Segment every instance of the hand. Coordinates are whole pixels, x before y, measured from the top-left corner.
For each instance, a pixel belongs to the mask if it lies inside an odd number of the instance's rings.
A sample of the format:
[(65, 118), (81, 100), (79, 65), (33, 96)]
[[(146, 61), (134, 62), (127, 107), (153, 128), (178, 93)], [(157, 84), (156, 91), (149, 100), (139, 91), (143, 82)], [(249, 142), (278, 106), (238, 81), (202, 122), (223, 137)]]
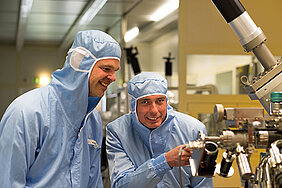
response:
[(193, 152), (193, 150), (185, 147), (185, 144), (181, 145), (180, 145), (169, 151), (165, 154), (165, 159), (166, 157), (167, 162), (171, 168), (179, 166), (179, 152), (181, 148), (184, 148), (181, 155), (181, 166), (183, 166), (190, 165), (189, 160)]

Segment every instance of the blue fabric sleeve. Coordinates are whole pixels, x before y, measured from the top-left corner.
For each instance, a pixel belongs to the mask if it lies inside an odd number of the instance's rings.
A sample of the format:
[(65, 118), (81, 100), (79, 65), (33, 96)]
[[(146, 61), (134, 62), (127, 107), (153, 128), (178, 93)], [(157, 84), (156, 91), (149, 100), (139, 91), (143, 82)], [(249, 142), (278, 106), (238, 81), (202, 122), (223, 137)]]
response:
[(163, 153), (152, 161), (153, 168), (154, 168), (157, 175), (161, 178), (162, 178), (167, 171), (171, 169), (171, 168), (168, 164), (165, 157), (165, 154)]
[(198, 177), (192, 176), (190, 179), (192, 187), (197, 188), (212, 188), (213, 186), (213, 182), (212, 178)]
[(118, 187), (118, 188), (135, 187), (133, 188), (155, 187), (161, 180), (163, 176), (167, 171), (171, 169), (167, 163), (165, 158), (163, 154), (154, 159), (150, 159), (137, 168), (136, 168), (127, 155), (118, 139), (110, 132), (107, 129), (107, 153), (109, 165), (109, 171), (111, 179), (111, 184), (113, 188)]
[[(35, 152), (33, 147), (27, 142), (31, 139), (28, 136), (29, 134), (25, 129), (23, 117), (20, 111), (16, 109), (10, 107), (7, 112), (3, 117), (0, 126), (0, 167), (1, 165), (0, 177), (1, 187), (25, 187), (29, 161), (33, 158), (30, 154)], [(32, 132), (31, 134), (34, 134), (31, 130), (26, 130)]]

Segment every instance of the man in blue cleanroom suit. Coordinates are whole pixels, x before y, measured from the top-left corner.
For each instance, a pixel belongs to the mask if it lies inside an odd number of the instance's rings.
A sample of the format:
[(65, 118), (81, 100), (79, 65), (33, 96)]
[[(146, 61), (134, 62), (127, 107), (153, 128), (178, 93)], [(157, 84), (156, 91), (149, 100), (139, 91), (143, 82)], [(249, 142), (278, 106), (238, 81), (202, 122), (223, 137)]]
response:
[(100, 169), (100, 157), (102, 138), (102, 127), (100, 115), (95, 108), (110, 83), (116, 80), (115, 73), (119, 68), (119, 62), (121, 54), (121, 50), (119, 44), (110, 36), (103, 32), (94, 30), (84, 31), (78, 33), (69, 51), (63, 68), (54, 72), (50, 84), (26, 93), (14, 100), (7, 109), (0, 123), (0, 187), (50, 187), (55, 188), (64, 187), (68, 188), (73, 187), (103, 187)]
[[(130, 103), (131, 113), (124, 115), (107, 125), (106, 130), (106, 146), (108, 158), (111, 183), (112, 187), (147, 188), (159, 187), (176, 188), (180, 186), (178, 167), (178, 157), (180, 148), (186, 143), (197, 140), (201, 130), (206, 133), (205, 126), (199, 121), (192, 117), (182, 113), (174, 111), (167, 103), (167, 99), (166, 95), (167, 89), (167, 82), (164, 78), (157, 74), (145, 72), (135, 76), (128, 83), (128, 93), (131, 98)], [(213, 187), (213, 183), (211, 178), (193, 177), (191, 171), (189, 164), (189, 160), (192, 150), (185, 149), (181, 157), (182, 182), (185, 187)]]

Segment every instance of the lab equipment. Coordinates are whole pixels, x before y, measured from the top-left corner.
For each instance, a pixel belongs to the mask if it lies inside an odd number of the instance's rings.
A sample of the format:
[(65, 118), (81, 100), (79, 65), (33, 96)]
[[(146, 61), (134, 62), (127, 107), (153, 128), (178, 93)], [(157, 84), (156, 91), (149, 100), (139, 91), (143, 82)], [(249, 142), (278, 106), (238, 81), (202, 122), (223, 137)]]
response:
[[(247, 53), (252, 51), (264, 68), (264, 72), (250, 80), (245, 76), (241, 77), (241, 81), (244, 85), (244, 89), (252, 100), (259, 100), (264, 108), (225, 108), (219, 104), (215, 105), (214, 112), (214, 119), (219, 122), (224, 120), (228, 128), (220, 130), (219, 136), (207, 136), (201, 134), (199, 140), (193, 142), (193, 144), (187, 144), (187, 147), (194, 149), (201, 150), (205, 149), (206, 143), (215, 143), (215, 147), (225, 149), (221, 163), (217, 165), (215, 172), (222, 177), (229, 177), (233, 175), (232, 162), (236, 159), (242, 185), (246, 187), (260, 187), (275, 188), (282, 187), (282, 88), (281, 84), (282, 76), (281, 72), (282, 68), (282, 64), (280, 60), (277, 61), (265, 44), (266, 38), (261, 29), (256, 26), (239, 0), (212, 0), (212, 1), (226, 21), (234, 31), (239, 38), (241, 44)], [(265, 149), (265, 153), (261, 153), (261, 158), (259, 164), (256, 168), (256, 172), (253, 172), (249, 160), (251, 156), (255, 149)], [(211, 172), (207, 175), (203, 172), (199, 174), (204, 158), (191, 165), (195, 172), (199, 172), (194, 175), (210, 177)], [(193, 147), (196, 145), (201, 147)], [(215, 168), (208, 168), (210, 170)]]

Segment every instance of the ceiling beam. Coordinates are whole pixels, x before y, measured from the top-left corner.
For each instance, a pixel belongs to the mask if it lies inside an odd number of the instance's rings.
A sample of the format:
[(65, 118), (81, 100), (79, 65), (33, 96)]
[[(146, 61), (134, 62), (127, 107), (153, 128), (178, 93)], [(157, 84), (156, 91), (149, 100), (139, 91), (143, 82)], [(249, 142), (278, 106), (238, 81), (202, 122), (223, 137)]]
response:
[(59, 48), (60, 51), (63, 51), (69, 48), (73, 41), (78, 31), (83, 30), (92, 20), (102, 8), (105, 4), (108, 1), (106, 0), (90, 0), (81, 13), (74, 22), (69, 30), (65, 36)]
[(18, 20), (17, 33), (16, 45), (17, 51), (21, 51), (22, 48), (24, 43), (24, 35), (27, 23), (28, 17), (30, 13), (33, 2), (33, 0), (21, 0), (20, 3), (20, 8)]

